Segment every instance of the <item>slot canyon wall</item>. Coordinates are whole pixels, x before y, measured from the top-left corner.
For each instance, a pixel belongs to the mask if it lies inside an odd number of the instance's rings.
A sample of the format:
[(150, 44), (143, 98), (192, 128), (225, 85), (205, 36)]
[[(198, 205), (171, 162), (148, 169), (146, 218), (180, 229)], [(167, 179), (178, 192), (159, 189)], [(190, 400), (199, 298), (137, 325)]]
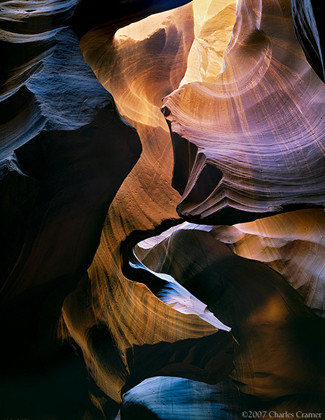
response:
[(0, 7), (0, 141), (1, 240), (0, 321), (0, 417), (39, 419), (102, 419), (237, 420), (254, 411), (265, 418), (286, 417), (301, 418), (299, 412), (325, 416), (325, 318), (325, 172), (324, 37), (319, 0), (92, 0), (4, 0)]

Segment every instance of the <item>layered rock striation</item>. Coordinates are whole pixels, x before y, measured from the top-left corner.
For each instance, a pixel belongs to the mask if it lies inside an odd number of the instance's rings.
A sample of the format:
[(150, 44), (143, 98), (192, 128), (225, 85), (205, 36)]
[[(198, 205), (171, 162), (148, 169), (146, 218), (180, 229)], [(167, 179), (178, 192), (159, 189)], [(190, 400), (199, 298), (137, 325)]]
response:
[(270, 419), (272, 413), (323, 411), (324, 373), (324, 278), (322, 261), (324, 244), (324, 125), (323, 42), (316, 2), (295, 0), (220, 0), (166, 1), (144, 0), (103, 2), (46, 1), (2, 3), (0, 42), (2, 61), (0, 97), (1, 173), (1, 222), (3, 267), (0, 285), (1, 389), (4, 396), (0, 411), (5, 417), (114, 419), (119, 409), (122, 419), (151, 418), (182, 420), (190, 418), (237, 419), (246, 410), (264, 410)]

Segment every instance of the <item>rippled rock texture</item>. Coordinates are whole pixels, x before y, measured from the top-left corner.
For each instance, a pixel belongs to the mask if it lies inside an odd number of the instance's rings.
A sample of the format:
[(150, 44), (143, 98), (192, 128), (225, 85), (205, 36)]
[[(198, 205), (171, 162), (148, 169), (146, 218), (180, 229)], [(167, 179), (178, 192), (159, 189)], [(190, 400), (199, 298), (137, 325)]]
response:
[(69, 419), (241, 419), (243, 411), (262, 411), (268, 419), (274, 413), (325, 412), (322, 397), (325, 391), (324, 250), (325, 217), (324, 124), (324, 78), (322, 30), (317, 2), (294, 0), (183, 0), (87, 1), (2, 2), (0, 44), (1, 49), (0, 132), (2, 264), (0, 290), (1, 363), (1, 392), (0, 413), (4, 418)]
[[(296, 206), (324, 205), (324, 151), (322, 141), (324, 137), (324, 126), (322, 122), (324, 111), (324, 85), (309, 65), (295, 36), (288, 2), (269, 1), (265, 2), (243, 1), (238, 4), (238, 15), (231, 42), (224, 53), (224, 70), (213, 83), (199, 81), (183, 85), (165, 99), (163, 111), (170, 124), (177, 158), (181, 159), (186, 148), (192, 150), (188, 164), (190, 173), (185, 186), (182, 171), (175, 167), (173, 183), (183, 196), (178, 206), (179, 213), (193, 220), (208, 223), (235, 223), (256, 218), (256, 214), (266, 215)], [(248, 55), (251, 59), (243, 60)], [(193, 105), (200, 103), (200, 107)]]

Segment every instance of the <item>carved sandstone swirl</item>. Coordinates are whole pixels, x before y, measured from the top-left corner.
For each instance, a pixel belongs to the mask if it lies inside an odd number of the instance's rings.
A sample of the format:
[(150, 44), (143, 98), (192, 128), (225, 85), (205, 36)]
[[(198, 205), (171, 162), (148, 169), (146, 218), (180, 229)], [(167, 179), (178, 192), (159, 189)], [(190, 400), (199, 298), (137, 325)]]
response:
[(42, 112), (35, 97), (25, 85), (31, 75), (40, 70), (42, 66), (42, 60), (50, 55), (56, 42), (54, 37), (66, 24), (67, 20), (71, 17), (76, 1), (72, 0), (57, 1), (47, 0), (31, 1), (27, 3), (23, 1), (5, 1), (0, 4), (0, 48), (1, 64), (0, 87), (0, 168), (4, 177), (10, 169), (18, 170), (14, 150), (27, 142), (41, 131), (46, 126), (46, 117)]
[[(143, 151), (140, 159), (119, 190), (110, 207), (103, 229), (100, 244), (86, 278), (66, 300), (63, 309), (64, 319), (70, 333), (82, 349), (88, 366), (97, 384), (105, 393), (116, 401), (121, 401), (120, 390), (156, 374), (175, 374), (205, 380), (212, 375), (216, 381), (219, 374), (230, 367), (229, 358), (232, 339), (229, 334), (219, 332), (215, 335), (216, 329), (193, 315), (185, 315), (170, 308), (152, 294), (146, 286), (130, 280), (144, 281), (145, 270), (136, 277), (131, 272), (129, 281), (122, 270), (123, 260), (121, 244), (127, 237), (131, 246), (147, 235), (164, 220), (178, 218), (175, 209), (179, 196), (171, 187), (172, 152), (168, 128), (160, 111), (161, 99), (177, 87), (185, 73), (187, 56), (193, 40), (192, 6), (184, 6), (173, 11), (150, 17), (145, 20), (118, 31), (114, 39), (111, 26), (98, 27), (87, 33), (81, 40), (81, 48), (86, 60), (91, 66), (101, 83), (112, 93), (123, 116), (136, 127), (142, 143)], [(94, 333), (99, 323), (101, 330), (100, 341)], [(156, 278), (151, 274), (148, 284), (154, 285)], [(105, 356), (105, 352), (115, 355), (110, 358)]]
[[(177, 209), (180, 215), (204, 223), (236, 223), (283, 210), (292, 205), (324, 206), (325, 181), (324, 160), (324, 101), (325, 87), (308, 64), (295, 37), (290, 9), (290, 1), (267, 0), (262, 2), (253, 0), (243, 0), (238, 3), (237, 17), (232, 40), (224, 55), (225, 64), (224, 70), (213, 83), (195, 82), (182, 86), (165, 99), (163, 111), (170, 125), (173, 135), (175, 155), (175, 164), (173, 184), (183, 195)], [(186, 164), (176, 165), (186, 152), (189, 156)]]
[[(310, 403), (315, 403), (325, 388), (323, 360), (321, 354), (324, 348), (324, 321), (316, 316), (304, 304), (298, 293), (288, 285), (287, 280), (263, 263), (235, 256), (228, 247), (214, 238), (214, 232), (179, 229), (174, 231), (169, 237), (150, 249), (143, 249), (137, 247), (136, 251), (143, 263), (155, 271), (162, 271), (173, 276), (192, 293), (207, 304), (210, 311), (223, 322), (232, 327), (233, 333), (239, 344), (239, 349), (234, 358), (235, 368), (230, 377), (235, 380), (241, 392), (263, 399), (269, 399), (269, 408), (279, 405), (277, 398), (285, 397), (281, 404), (281, 410), (285, 410), (293, 403), (296, 409), (306, 409)], [(304, 398), (297, 397), (300, 393)], [(246, 225), (241, 225), (242, 231)], [(262, 403), (257, 399), (256, 404)]]
[(19, 0), (15, 2), (9, 1), (5, 1), (1, 3), (0, 31), (0, 42), (2, 57), (1, 80), (1, 99), (12, 94), (20, 88), (28, 79), (31, 74), (40, 68), (42, 58), (48, 56), (54, 44), (54, 37), (66, 24), (67, 20), (71, 17), (76, 1), (74, 0), (57, 1), (47, 0), (25, 2)]
[(300, 294), (303, 298), (306, 305), (313, 309), (319, 315), (324, 317), (325, 276), (323, 260), (325, 243), (324, 235), (325, 229), (325, 215), (323, 210), (316, 209), (290, 212), (258, 220), (253, 222), (231, 226), (217, 226), (213, 228), (212, 232), (216, 239), (230, 245), (235, 253), (246, 258), (262, 261), (283, 275)]

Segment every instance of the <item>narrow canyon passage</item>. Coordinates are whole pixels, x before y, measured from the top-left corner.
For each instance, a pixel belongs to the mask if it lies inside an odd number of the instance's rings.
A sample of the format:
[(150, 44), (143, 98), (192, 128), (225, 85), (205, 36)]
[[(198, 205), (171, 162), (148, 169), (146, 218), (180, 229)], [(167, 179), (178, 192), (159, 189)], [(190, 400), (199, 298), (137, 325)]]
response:
[(325, 415), (323, 396), (325, 388), (324, 251), (325, 242), (324, 89), (323, 38), (317, 0), (134, 0), (130, 1), (48, 0), (27, 3), (6, 1), (1, 4), (0, 29), (1, 78), (0, 101), (1, 234), (3, 244), (0, 287), (0, 414), (5, 418), (58, 419), (109, 419), (232, 420), (259, 413), (265, 418), (302, 418), (299, 413)]

